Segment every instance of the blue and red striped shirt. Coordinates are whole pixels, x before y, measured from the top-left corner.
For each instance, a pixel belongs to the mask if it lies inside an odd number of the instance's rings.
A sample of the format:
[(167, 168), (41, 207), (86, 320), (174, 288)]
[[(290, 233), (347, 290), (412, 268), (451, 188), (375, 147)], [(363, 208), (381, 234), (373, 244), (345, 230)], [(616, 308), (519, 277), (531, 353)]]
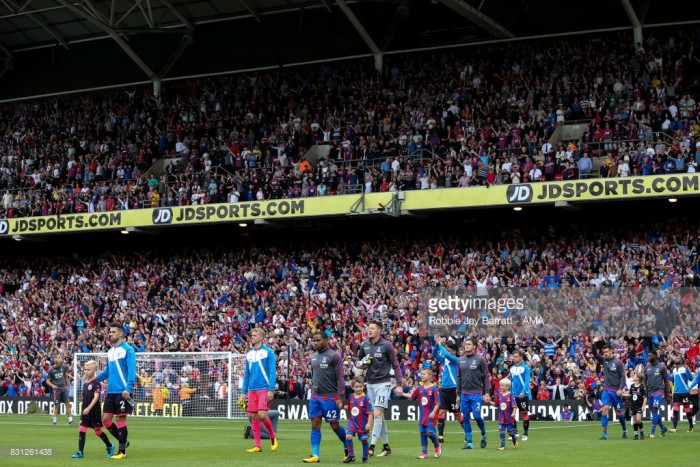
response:
[(512, 393), (506, 395), (499, 393), (496, 394), (494, 401), (499, 410), (499, 424), (506, 425), (515, 424), (514, 413), (514, 408), (517, 406), (515, 398)]
[(352, 394), (348, 401), (348, 405), (349, 421), (354, 424), (363, 432), (368, 421), (368, 418), (373, 409), (369, 397), (363, 393), (360, 397)]
[(421, 426), (428, 426), (430, 425), (435, 426), (437, 422), (437, 411), (435, 416), (431, 419), (430, 415), (434, 408), (439, 406), (439, 389), (434, 385), (427, 388), (421, 385), (412, 392), (412, 399), (419, 401), (419, 422)]

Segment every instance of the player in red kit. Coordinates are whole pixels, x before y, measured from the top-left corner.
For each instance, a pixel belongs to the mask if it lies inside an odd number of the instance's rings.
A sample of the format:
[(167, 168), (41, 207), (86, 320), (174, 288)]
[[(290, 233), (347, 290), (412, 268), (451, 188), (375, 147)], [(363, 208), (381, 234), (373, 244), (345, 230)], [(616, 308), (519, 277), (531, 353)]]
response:
[(515, 450), (518, 447), (515, 426), (515, 419), (518, 408), (515, 398), (510, 392), (511, 382), (507, 377), (499, 381), (500, 390), (491, 404), (499, 408), (499, 428), (500, 446), (498, 449), (501, 451), (505, 450), (506, 439), (505, 435), (506, 431), (510, 434)]
[(432, 440), (434, 447), (434, 456), (437, 458), (441, 456), (441, 446), (437, 437), (436, 427), (440, 404), (438, 387), (433, 384), (433, 371), (428, 368), (423, 368), (420, 374), (421, 383), (413, 392), (409, 397), (419, 402), (419, 426), (421, 441), (422, 451), (417, 459), (428, 459), (428, 439)]
[(348, 421), (346, 429), (346, 448), (348, 452), (348, 456), (342, 463), (350, 463), (355, 462), (355, 458), (353, 440), (353, 436), (357, 435), (358, 439), (362, 442), (363, 451), (362, 462), (368, 463), (369, 437), (369, 431), (372, 425), (373, 411), (370, 399), (364, 392), (364, 384), (361, 377), (357, 377), (352, 380), (351, 385), (353, 390), (353, 394), (348, 400), (345, 409), (349, 411)]

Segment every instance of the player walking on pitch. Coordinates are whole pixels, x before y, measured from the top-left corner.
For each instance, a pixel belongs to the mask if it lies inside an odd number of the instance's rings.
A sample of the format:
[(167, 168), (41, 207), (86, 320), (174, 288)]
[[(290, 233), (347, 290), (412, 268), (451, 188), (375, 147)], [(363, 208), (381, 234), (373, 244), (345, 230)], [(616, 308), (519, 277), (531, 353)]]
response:
[(342, 463), (351, 463), (356, 461), (355, 457), (353, 441), (353, 437), (355, 433), (362, 444), (362, 462), (367, 464), (369, 455), (368, 434), (372, 423), (373, 411), (369, 397), (364, 394), (364, 384), (361, 377), (355, 377), (351, 383), (354, 392), (349, 399), (346, 407), (348, 411), (348, 422), (346, 432), (346, 443), (348, 456)]
[[(511, 356), (513, 363), (510, 369), (511, 389), (511, 393), (515, 398), (522, 422), (524, 430), (522, 440), (528, 441), (529, 419), (529, 403), (531, 396), (530, 386), (531, 376), (531, 370), (527, 364), (523, 361), (523, 354), (521, 350), (515, 350)], [(514, 421), (515, 428), (517, 434), (517, 421)]]
[(323, 331), (316, 331), (313, 336), (313, 341), (316, 351), (311, 358), (312, 380), (312, 393), (309, 403), (309, 415), (312, 425), (310, 437), (312, 452), (311, 457), (303, 459), (303, 463), (320, 463), (321, 423), (322, 416), (329, 423), (345, 449), (346, 441), (346, 432), (339, 422), (345, 394), (345, 386), (343, 375), (342, 356), (328, 347), (328, 337)]
[(83, 385), (82, 400), (82, 411), (80, 419), (79, 436), (79, 449), (71, 458), (84, 458), (83, 454), (86, 438), (86, 433), (88, 428), (92, 428), (97, 436), (104, 442), (107, 450), (107, 457), (113, 457), (115, 446), (110, 442), (108, 437), (102, 430), (102, 424), (100, 403), (100, 395), (101, 385), (95, 378), (97, 363), (94, 361), (87, 361), (84, 366), (84, 377), (85, 381)]
[(672, 408), (673, 412), (672, 419), (673, 427), (670, 431), (674, 434), (677, 430), (677, 425), (680, 418), (680, 409), (681, 405), (689, 423), (689, 427), (688, 432), (694, 432), (694, 421), (691, 412), (690, 391), (689, 389), (692, 382), (692, 374), (685, 365), (682, 355), (675, 355), (675, 365), (672, 371), (673, 385), (673, 395)]
[(393, 368), (396, 381), (395, 395), (399, 396), (403, 394), (400, 368), (393, 345), (387, 340), (381, 336), (382, 326), (379, 321), (372, 321), (369, 325), (369, 339), (361, 344), (358, 354), (359, 361), (355, 365), (367, 370), (366, 377), (368, 396), (372, 402), (374, 421), (369, 452), (369, 456), (373, 455), (376, 442), (381, 437), (383, 444), (383, 449), (379, 456), (387, 456), (391, 454), (384, 413), (388, 406), (391, 390), (391, 372)]
[(652, 424), (649, 437), (656, 438), (656, 427), (659, 426), (662, 436), (666, 435), (667, 430), (660, 416), (659, 411), (665, 401), (669, 400), (670, 393), (669, 376), (666, 366), (658, 361), (658, 357), (657, 352), (652, 350), (648, 354), (648, 362), (645, 367), (645, 371), (647, 391), (652, 414), (651, 421)]
[(647, 402), (647, 389), (643, 382), (643, 375), (639, 372), (635, 371), (633, 377), (634, 382), (623, 396), (629, 400), (629, 405), (634, 431), (634, 440), (643, 439), (645, 438), (643, 427), (643, 414), (645, 410)]
[(457, 400), (457, 365), (459, 361), (457, 354), (457, 346), (453, 343), (448, 343), (446, 338), (442, 337), (434, 349), (433, 354), (438, 361), (442, 366), (442, 375), (439, 392), (438, 436), (440, 444), (444, 442), (444, 432), (446, 415), (448, 411), (453, 413), (457, 421), (462, 425), (462, 419)]
[(602, 356), (599, 352), (597, 343), (601, 342), (600, 336), (596, 336), (593, 340), (592, 346), (593, 356), (603, 365), (604, 371), (604, 377), (602, 399), (602, 417), (601, 422), (603, 434), (601, 440), (608, 440), (608, 414), (611, 406), (614, 407), (616, 413), (619, 419), (623, 431), (622, 438), (628, 438), (625, 418), (622, 409), (622, 402), (621, 397), (626, 389), (626, 378), (624, 366), (620, 360), (613, 355), (613, 347), (609, 344), (602, 345)]
[(495, 395), (494, 399), (490, 404), (498, 407), (498, 415), (500, 446), (498, 450), (503, 452), (506, 448), (506, 432), (511, 438), (514, 450), (518, 448), (516, 429), (515, 422), (515, 418), (517, 411), (516, 399), (510, 391), (512, 382), (507, 378), (503, 378), (499, 383), (499, 392)]
[(57, 426), (57, 419), (59, 412), (60, 404), (63, 403), (66, 407), (68, 417), (69, 425), (76, 425), (72, 416), (72, 405), (69, 398), (69, 386), (68, 369), (64, 364), (62, 357), (56, 357), (54, 364), (49, 371), (46, 381), (47, 385), (52, 388), (54, 407), (53, 426)]
[(489, 389), (489, 372), (485, 359), (475, 353), (477, 346), (475, 338), (467, 338), (464, 342), (465, 355), (459, 358), (458, 367), (458, 375), (460, 399), (460, 411), (462, 412), (465, 435), (465, 444), (462, 449), (474, 449), (472, 437), (472, 430), (470, 419), (472, 413), (481, 433), (480, 448), (486, 448), (487, 440), (484, 421), (481, 415), (481, 404), (490, 402)]
[[(126, 449), (128, 445), (128, 434), (126, 417), (132, 413), (133, 407), (132, 391), (136, 380), (136, 361), (134, 349), (123, 340), (124, 330), (122, 323), (110, 323), (109, 328), (109, 336), (112, 347), (108, 350), (107, 366), (97, 377), (98, 382), (108, 380), (108, 393), (105, 399), (102, 419), (104, 427), (119, 440), (119, 452), (111, 457), (114, 459), (126, 459)], [(115, 427), (112, 421), (116, 414), (117, 422)]]
[(265, 426), (270, 436), (271, 450), (276, 452), (278, 444), (273, 426), (267, 414), (269, 409), (268, 404), (273, 398), (276, 381), (276, 359), (273, 350), (263, 344), (265, 333), (261, 328), (256, 328), (251, 331), (251, 340), (253, 347), (246, 355), (246, 361), (242, 388), (243, 402), (247, 401), (247, 408), (250, 415), (253, 435), (255, 442), (255, 446), (245, 452), (252, 453), (262, 453), (261, 442), (261, 424)]

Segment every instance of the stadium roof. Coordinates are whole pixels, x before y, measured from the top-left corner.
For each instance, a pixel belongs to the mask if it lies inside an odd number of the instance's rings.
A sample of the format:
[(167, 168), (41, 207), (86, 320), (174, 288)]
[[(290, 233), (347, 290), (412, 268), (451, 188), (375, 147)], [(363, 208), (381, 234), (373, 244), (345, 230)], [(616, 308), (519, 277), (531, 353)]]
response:
[(142, 0), (0, 0), (0, 99), (12, 96), (24, 96), (186, 77), (353, 57), (395, 53), (399, 51), (434, 48), (446, 46), (595, 30), (632, 29), (631, 11), (643, 26), (700, 22), (700, 2), (681, 0), (658, 2), (647, 0), (588, 0), (584, 2), (565, 2), (549, 0)]

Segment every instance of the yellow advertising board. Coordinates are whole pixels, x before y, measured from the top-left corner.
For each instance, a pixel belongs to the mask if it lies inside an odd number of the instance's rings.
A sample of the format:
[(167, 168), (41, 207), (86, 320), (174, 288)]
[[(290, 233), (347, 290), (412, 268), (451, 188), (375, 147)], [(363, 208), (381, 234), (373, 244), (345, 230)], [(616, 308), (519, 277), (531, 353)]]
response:
[[(347, 215), (360, 199), (362, 195), (350, 195), (248, 202), (212, 204), (195, 206), (167, 207), (99, 213), (88, 213), (0, 220), (0, 236), (43, 234), (105, 230), (118, 230), (130, 227), (144, 227), (232, 222), (245, 222), (257, 219), (277, 219)], [(365, 196), (365, 209), (376, 209), (381, 204), (387, 205), (393, 196), (389, 193), (374, 193)]]
[(563, 182), (546, 182), (511, 185), (497, 185), (489, 187), (476, 187), (453, 189), (412, 191), (406, 193), (406, 199), (401, 205), (402, 210), (419, 210), (443, 208), (460, 208), (538, 204), (553, 204), (558, 201), (588, 201), (634, 199), (656, 197), (700, 196), (700, 174), (684, 174), (602, 179), (576, 180)]
[[(351, 195), (188, 206), (95, 213), (76, 214), (0, 220), (0, 236), (25, 235), (124, 229), (130, 227), (172, 226), (207, 223), (246, 222), (258, 219), (274, 219), (316, 217), (326, 217), (350, 214), (363, 195)], [(558, 201), (587, 201), (661, 197), (700, 196), (700, 174), (684, 174), (566, 181), (478, 187), (410, 191), (403, 193), (400, 209), (406, 211), (554, 203)], [(372, 193), (365, 196), (363, 209), (371, 211), (390, 204), (393, 193)]]

